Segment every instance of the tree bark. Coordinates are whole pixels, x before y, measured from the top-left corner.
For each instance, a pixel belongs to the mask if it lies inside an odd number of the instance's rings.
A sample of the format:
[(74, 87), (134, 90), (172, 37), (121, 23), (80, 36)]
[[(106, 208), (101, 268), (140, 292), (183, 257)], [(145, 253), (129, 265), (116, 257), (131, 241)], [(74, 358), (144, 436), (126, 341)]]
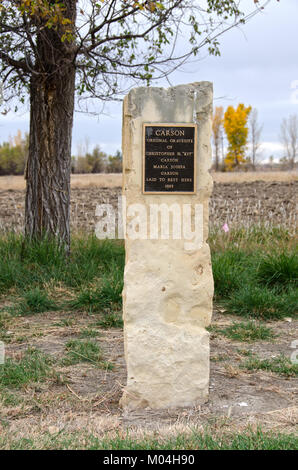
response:
[(34, 78), (31, 83), (31, 96), (29, 154), (26, 170), (26, 182), (27, 180), (25, 211), (25, 234), (31, 238), (36, 237), (40, 238), (46, 234), (53, 235), (66, 244), (66, 248), (69, 249), (70, 241), (70, 184), (71, 162), (71, 145), (74, 103), (74, 71), (70, 70), (68, 74), (65, 73), (63, 80), (59, 80), (55, 83)]
[(219, 169), (219, 144), (218, 139), (215, 143), (215, 171), (218, 171)]

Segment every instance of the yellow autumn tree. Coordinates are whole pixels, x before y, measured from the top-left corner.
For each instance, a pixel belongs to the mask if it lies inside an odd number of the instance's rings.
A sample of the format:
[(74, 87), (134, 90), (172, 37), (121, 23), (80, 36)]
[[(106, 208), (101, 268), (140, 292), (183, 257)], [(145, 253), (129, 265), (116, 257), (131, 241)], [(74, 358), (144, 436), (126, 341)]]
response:
[(248, 117), (252, 108), (250, 106), (246, 107), (241, 102), (235, 110), (233, 106), (228, 107), (224, 115), (224, 127), (228, 142), (228, 152), (225, 158), (225, 164), (228, 171), (238, 168), (241, 164), (245, 163), (245, 155), (248, 139)]

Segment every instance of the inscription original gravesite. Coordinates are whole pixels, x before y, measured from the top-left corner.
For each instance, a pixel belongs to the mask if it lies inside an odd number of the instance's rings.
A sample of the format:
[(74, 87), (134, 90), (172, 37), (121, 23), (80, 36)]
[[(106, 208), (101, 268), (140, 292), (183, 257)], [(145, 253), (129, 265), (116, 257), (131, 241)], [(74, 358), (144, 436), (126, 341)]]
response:
[[(212, 84), (207, 81), (165, 89), (159, 88), (135, 88), (124, 98), (123, 113), (123, 220), (126, 253), (123, 298), (124, 340), (127, 369), (127, 384), (121, 402), (124, 408), (165, 408), (194, 405), (206, 401), (208, 396), (209, 374), (209, 334), (206, 329), (210, 322), (212, 310), (213, 282), (209, 247), (206, 241), (208, 234), (208, 203), (212, 188), (212, 182), (209, 170), (211, 163), (210, 139), (212, 104)], [(193, 225), (196, 231), (180, 230), (178, 237), (174, 225), (181, 215), (184, 224), (186, 214), (202, 219)], [(155, 218), (154, 233), (160, 235), (152, 237), (152, 225), (146, 223), (153, 209), (161, 216)], [(167, 217), (167, 237), (163, 236), (165, 213)], [(194, 242), (189, 244), (190, 234)], [(202, 235), (195, 234), (200, 229)]]

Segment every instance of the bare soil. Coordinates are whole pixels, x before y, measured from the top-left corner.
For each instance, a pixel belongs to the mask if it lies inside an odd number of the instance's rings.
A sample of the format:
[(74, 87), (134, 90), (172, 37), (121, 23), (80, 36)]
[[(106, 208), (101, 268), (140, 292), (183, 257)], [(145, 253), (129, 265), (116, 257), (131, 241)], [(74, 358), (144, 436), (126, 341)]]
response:
[[(213, 192), (210, 203), (210, 226), (221, 226), (226, 222), (231, 227), (239, 226), (248, 227), (255, 224), (280, 225), (288, 227), (293, 233), (297, 225), (297, 205), (298, 181), (286, 182), (270, 182), (257, 181), (244, 183), (214, 183)], [(98, 188), (94, 187), (87, 188), (73, 188), (71, 196), (71, 224), (73, 231), (94, 231), (96, 222), (95, 209), (98, 204), (108, 203), (116, 207), (121, 193), (120, 187), (113, 188), (105, 187)], [(0, 229), (22, 231), (24, 224), (24, 190), (0, 190)]]

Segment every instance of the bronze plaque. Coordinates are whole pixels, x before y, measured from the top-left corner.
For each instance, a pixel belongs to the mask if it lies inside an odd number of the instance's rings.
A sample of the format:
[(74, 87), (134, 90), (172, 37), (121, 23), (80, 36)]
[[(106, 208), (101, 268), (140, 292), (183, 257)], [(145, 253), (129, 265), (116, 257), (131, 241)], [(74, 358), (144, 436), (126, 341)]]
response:
[(194, 194), (196, 191), (196, 124), (149, 124), (144, 124), (144, 132), (143, 137), (144, 141), (143, 160), (143, 193), (158, 194), (165, 193), (188, 194)]

